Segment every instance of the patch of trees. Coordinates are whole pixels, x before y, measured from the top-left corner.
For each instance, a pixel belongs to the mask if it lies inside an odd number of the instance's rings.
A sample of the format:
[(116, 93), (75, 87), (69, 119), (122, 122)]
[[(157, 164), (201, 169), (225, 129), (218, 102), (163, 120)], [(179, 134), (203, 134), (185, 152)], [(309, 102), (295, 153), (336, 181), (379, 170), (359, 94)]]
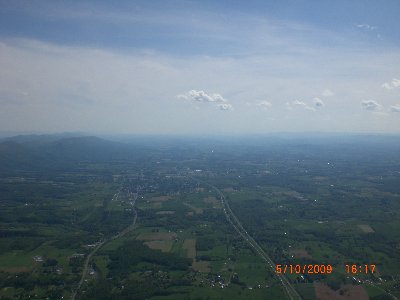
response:
[(36, 231), (31, 229), (0, 229), (0, 238), (11, 238), (24, 237), (28, 237), (37, 236)]
[(215, 240), (212, 238), (204, 236), (199, 236), (196, 241), (196, 251), (205, 251), (213, 249), (215, 245)]
[(192, 263), (192, 259), (180, 257), (172, 253), (165, 253), (158, 250), (150, 249), (141, 242), (134, 240), (125, 243), (115, 251), (110, 254), (110, 261), (109, 266), (110, 271), (113, 276), (123, 276), (133, 271), (136, 265), (141, 262), (145, 262), (161, 266), (168, 270), (187, 270)]

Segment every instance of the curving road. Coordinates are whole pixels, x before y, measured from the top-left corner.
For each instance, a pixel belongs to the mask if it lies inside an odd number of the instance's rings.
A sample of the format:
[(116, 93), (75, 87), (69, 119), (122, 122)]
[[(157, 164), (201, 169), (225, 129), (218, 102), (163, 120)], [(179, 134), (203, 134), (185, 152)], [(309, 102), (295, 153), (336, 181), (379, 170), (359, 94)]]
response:
[[(123, 236), (129, 232), (133, 230), (136, 224), (137, 216), (137, 212), (135, 208), (135, 204), (138, 197), (138, 193), (134, 194), (129, 192), (129, 193), (132, 198), (133, 195), (133, 199), (129, 198), (131, 200), (129, 203), (132, 207), (132, 209), (134, 216), (133, 222), (127, 227), (123, 230), (117, 234), (99, 243), (89, 254), (86, 258), (85, 260), (81, 278), (75, 290), (72, 294), (71, 296), (71, 300), (75, 300), (76, 296), (82, 285), (88, 271), (90, 261), (94, 254), (103, 246), (110, 241), (113, 240), (117, 239)], [(114, 195), (113, 200), (117, 200), (120, 192), (121, 192), (121, 189)]]

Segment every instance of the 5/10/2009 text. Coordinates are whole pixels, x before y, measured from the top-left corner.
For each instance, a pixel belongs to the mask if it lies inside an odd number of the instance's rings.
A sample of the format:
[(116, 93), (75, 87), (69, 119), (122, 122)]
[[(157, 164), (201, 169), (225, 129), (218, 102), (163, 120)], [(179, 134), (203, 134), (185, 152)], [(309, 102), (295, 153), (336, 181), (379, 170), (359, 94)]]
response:
[(293, 264), (285, 265), (277, 264), (276, 267), (276, 273), (281, 274), (331, 274), (333, 271), (333, 266), (329, 264), (314, 264), (302, 265), (298, 264), (292, 265)]

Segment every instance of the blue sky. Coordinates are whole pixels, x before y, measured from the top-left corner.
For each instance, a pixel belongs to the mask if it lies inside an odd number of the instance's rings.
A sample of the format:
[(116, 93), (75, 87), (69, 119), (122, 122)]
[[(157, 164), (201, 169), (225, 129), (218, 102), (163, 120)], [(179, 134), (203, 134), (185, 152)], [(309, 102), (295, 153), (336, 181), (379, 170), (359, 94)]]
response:
[(400, 1), (112, 1), (0, 1), (0, 128), (5, 131), (83, 131), (97, 133), (142, 133), (187, 134), (260, 133), (287, 131), (316, 132), (400, 132)]

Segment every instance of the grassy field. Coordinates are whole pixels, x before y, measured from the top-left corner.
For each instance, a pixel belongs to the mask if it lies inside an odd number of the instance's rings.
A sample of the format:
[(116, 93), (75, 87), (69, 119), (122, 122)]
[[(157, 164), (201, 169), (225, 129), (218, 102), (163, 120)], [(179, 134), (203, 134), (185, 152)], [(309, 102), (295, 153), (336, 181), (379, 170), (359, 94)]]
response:
[[(220, 148), (213, 152), (208, 148), (191, 147), (179, 150), (166, 147), (143, 152), (150, 157), (107, 162), (80, 161), (65, 169), (52, 170), (48, 167), (42, 172), (17, 171), (14, 175), (0, 178), (2, 200), (0, 214), (0, 296), (25, 299), (34, 296), (53, 299), (68, 298), (81, 278), (85, 260), (98, 244), (107, 241), (93, 256), (89, 264), (89, 271), (77, 295), (78, 299), (118, 298), (157, 299), (286, 299), (284, 291), (276, 275), (229, 223), (224, 213), (221, 198), (227, 202), (243, 227), (257, 242), (274, 262), (282, 265), (331, 264), (335, 270), (330, 274), (285, 274), (288, 280), (305, 299), (336, 297), (388, 297), (387, 291), (399, 296), (399, 244), (400, 236), (398, 152), (383, 148), (385, 155), (365, 156), (363, 151), (334, 151), (329, 147), (304, 144), (300, 147), (278, 145), (272, 146)], [(376, 264), (376, 272), (372, 274), (348, 274), (345, 264)], [(137, 219), (135, 229), (120, 238), (120, 233), (131, 224), (136, 215)], [(223, 191), (224, 197), (210, 188), (210, 184)]]

